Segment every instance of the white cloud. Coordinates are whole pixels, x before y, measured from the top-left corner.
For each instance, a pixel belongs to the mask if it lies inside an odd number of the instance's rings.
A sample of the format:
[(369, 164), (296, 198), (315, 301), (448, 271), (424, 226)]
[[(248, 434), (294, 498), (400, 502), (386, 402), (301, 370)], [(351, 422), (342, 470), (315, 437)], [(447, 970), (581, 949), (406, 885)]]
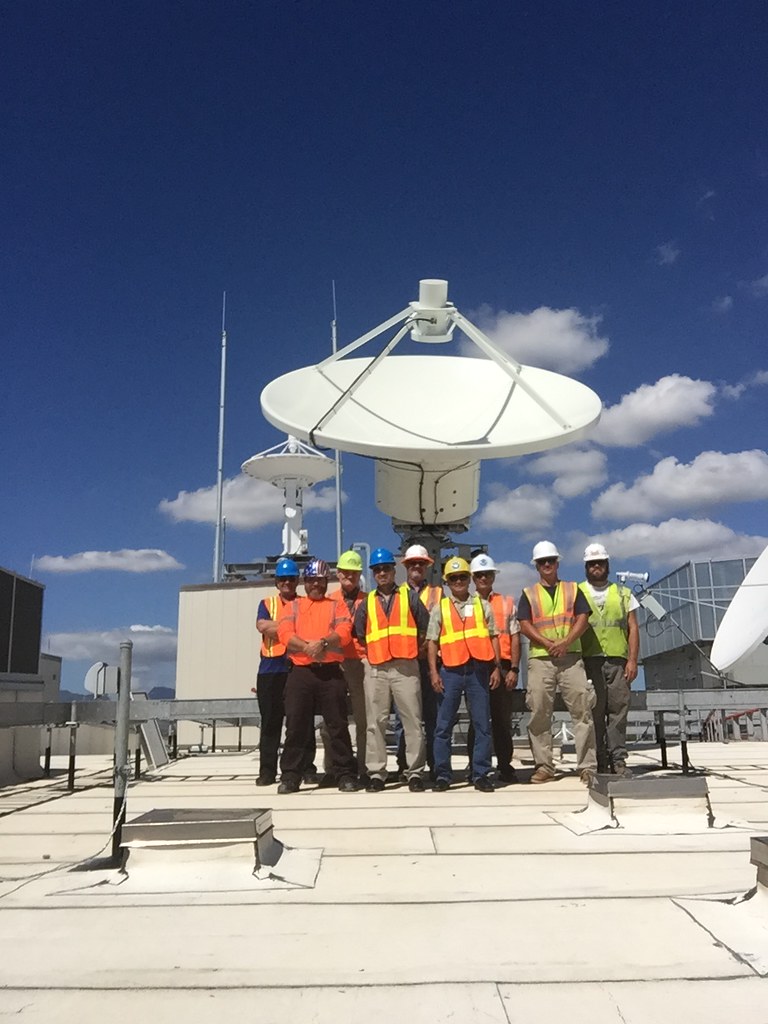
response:
[(607, 460), (605, 453), (593, 448), (581, 449), (566, 448), (547, 453), (527, 464), (526, 469), (534, 476), (554, 476), (553, 488), (558, 495), (564, 498), (570, 498), (586, 493), (604, 483), (607, 478), (606, 466)]
[(760, 370), (755, 372), (753, 376), (750, 379), (749, 383), (756, 386), (768, 385), (768, 371), (764, 370)]
[(704, 418), (712, 415), (717, 388), (710, 382), (674, 374), (662, 378), (652, 385), (645, 384), (623, 396), (619, 403), (604, 410), (600, 421), (594, 429), (591, 440), (610, 446), (637, 447), (657, 434), (683, 427), (697, 425)]
[[(573, 308), (557, 310), (542, 306), (530, 313), (493, 312), (489, 307), (484, 307), (478, 313), (479, 323), (486, 334), (506, 353), (521, 363), (552, 369), (568, 374), (590, 366), (609, 351), (609, 340), (599, 335), (598, 330), (601, 320), (600, 316), (588, 317)], [(462, 350), (477, 355), (477, 349), (467, 342)]]
[(69, 573), (99, 571), (115, 571), (135, 573), (145, 573), (181, 569), (185, 567), (168, 553), (159, 549), (123, 549), (116, 551), (86, 551), (67, 556), (44, 555), (34, 560), (35, 570), (54, 573)]
[(529, 586), (536, 582), (538, 576), (534, 568), (529, 564), (518, 562), (497, 562), (498, 577), (495, 582), (494, 589), (499, 593), (510, 595), (517, 600), (524, 587)]
[[(248, 530), (283, 521), (283, 492), (272, 484), (241, 474), (224, 482), (223, 493), (223, 513), (226, 518), (228, 528)], [(181, 490), (175, 499), (162, 499), (158, 508), (176, 522), (216, 523), (216, 485), (190, 492)], [(335, 510), (335, 488), (331, 486), (305, 489), (303, 493), (304, 511), (331, 512)]]
[[(132, 683), (135, 689), (137, 682), (149, 686), (168, 682), (167, 666), (176, 662), (177, 632), (167, 626), (138, 624), (109, 630), (50, 633), (43, 637), (43, 649), (68, 661), (106, 662), (111, 665), (118, 665), (120, 661), (120, 643), (125, 640), (133, 641), (132, 666)], [(157, 672), (165, 666), (165, 672)]]
[(679, 258), (682, 252), (674, 239), (656, 246), (656, 255), (657, 261), (660, 266), (666, 266), (674, 264)]
[(513, 489), (506, 488), (502, 485), (493, 485), (491, 491), (494, 495), (477, 516), (477, 526), (488, 529), (504, 529), (526, 534), (536, 531), (546, 530), (552, 523), (561, 504), (560, 500), (550, 488), (526, 484)]
[[(619, 561), (629, 559), (646, 562), (652, 567), (675, 567), (688, 561), (753, 556), (758, 555), (768, 543), (768, 537), (740, 534), (723, 524), (707, 519), (680, 519), (674, 518), (656, 525), (645, 523), (636, 523), (622, 529), (599, 533), (599, 540), (607, 547), (612, 559), (612, 569), (622, 568)], [(575, 537), (570, 556), (575, 560), (581, 559), (585, 537)]]
[(729, 295), (724, 295), (714, 299), (711, 306), (713, 312), (722, 314), (728, 312), (733, 306), (733, 298)]
[(766, 275), (746, 283), (746, 286), (753, 296), (759, 298), (768, 296), (768, 273)]
[(655, 519), (679, 510), (708, 508), (719, 504), (768, 499), (768, 454), (760, 449), (733, 453), (710, 451), (703, 452), (688, 464), (681, 463), (674, 457), (668, 457), (658, 462), (651, 473), (641, 477), (629, 486), (623, 483), (614, 484), (596, 499), (592, 506), (593, 517), (598, 518), (630, 521), (640, 513), (648, 519)]

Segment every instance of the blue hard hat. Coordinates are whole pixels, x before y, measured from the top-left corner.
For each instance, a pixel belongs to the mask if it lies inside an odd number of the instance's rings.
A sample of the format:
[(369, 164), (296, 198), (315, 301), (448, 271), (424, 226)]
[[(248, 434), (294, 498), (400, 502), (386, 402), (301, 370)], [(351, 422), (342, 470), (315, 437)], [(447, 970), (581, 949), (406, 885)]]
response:
[(287, 558), (280, 558), (277, 562), (275, 570), (275, 578), (298, 577), (299, 573), (298, 567), (294, 560)]
[(303, 573), (305, 578), (312, 577), (321, 577), (328, 578), (330, 574), (330, 570), (326, 561), (318, 558), (313, 558), (305, 565)]
[(371, 554), (369, 562), (369, 567), (372, 568), (379, 565), (386, 564), (390, 564), (394, 565), (396, 561), (395, 556), (392, 551), (383, 547), (377, 547)]

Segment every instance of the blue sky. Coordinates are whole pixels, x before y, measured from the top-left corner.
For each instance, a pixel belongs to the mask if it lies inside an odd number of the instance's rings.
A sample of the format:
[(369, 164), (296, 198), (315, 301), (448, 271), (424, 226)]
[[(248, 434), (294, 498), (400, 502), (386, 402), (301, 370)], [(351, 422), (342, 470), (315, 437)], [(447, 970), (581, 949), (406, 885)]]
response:
[[(281, 513), (278, 492), (248, 489), (237, 479), (242, 461), (282, 439), (260, 414), (259, 393), (270, 379), (328, 354), (332, 280), (336, 281), (342, 345), (407, 305), (423, 277), (446, 277), (453, 301), (518, 359), (577, 376), (601, 395), (606, 411), (593, 440), (549, 455), (483, 465), (480, 506), (469, 537), (488, 543), (512, 590), (520, 585), (532, 542), (546, 535), (562, 546), (565, 575), (577, 574), (583, 540), (602, 536), (619, 566), (661, 573), (688, 558), (758, 553), (767, 542), (768, 252), (768, 145), (765, 110), (767, 11), (766, 4), (349, 2), (99, 3), (2, 3), (4, 58), (0, 67), (2, 178), (3, 501), (0, 564), (46, 583), (45, 628), (51, 652), (65, 655), (64, 684), (76, 689), (92, 660), (116, 660), (118, 639), (132, 626), (144, 680), (172, 681), (179, 585), (210, 579), (213, 542), (210, 489), (215, 481), (221, 295), (227, 290), (228, 376), (225, 471), (230, 499), (227, 561), (245, 561), (279, 550)], [(347, 541), (396, 544), (388, 520), (374, 509), (371, 464), (350, 456), (345, 463)], [(333, 500), (321, 490), (307, 502), (311, 546), (320, 556), (335, 554)], [(446, 398), (405, 382), (399, 401), (429, 406)]]

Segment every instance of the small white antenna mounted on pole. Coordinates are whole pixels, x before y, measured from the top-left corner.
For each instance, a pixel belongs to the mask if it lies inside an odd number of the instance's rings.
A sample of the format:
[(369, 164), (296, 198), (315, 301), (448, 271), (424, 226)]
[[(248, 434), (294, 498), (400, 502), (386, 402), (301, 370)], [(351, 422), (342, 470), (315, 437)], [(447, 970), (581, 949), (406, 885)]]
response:
[[(341, 555), (343, 550), (343, 529), (341, 483), (341, 453), (338, 449), (334, 452), (336, 465), (335, 472), (336, 527), (337, 560)], [(335, 356), (338, 350), (337, 337), (337, 312), (335, 280), (332, 280), (332, 287), (333, 317), (331, 324), (331, 333), (332, 351)]]
[(223, 505), (223, 454), (226, 370), (226, 331), (225, 327), (226, 305), (226, 293), (224, 290), (222, 302), (221, 359), (220, 384), (219, 419), (217, 473), (216, 493), (217, 497), (215, 539), (213, 569), (213, 583), (221, 583), (223, 564), (223, 531), (222, 527)]

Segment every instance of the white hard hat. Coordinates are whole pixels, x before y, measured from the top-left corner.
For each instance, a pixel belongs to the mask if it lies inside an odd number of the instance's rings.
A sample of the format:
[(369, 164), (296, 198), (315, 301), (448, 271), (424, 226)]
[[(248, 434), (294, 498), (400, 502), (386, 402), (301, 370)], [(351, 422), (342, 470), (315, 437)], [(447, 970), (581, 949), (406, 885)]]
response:
[(434, 561), (430, 556), (426, 548), (421, 545), (415, 544), (408, 547), (401, 560), (405, 564), (413, 560), (425, 561), (432, 565)]
[(492, 558), (487, 553), (480, 553), (473, 558), (470, 564), (470, 570), (473, 574), (477, 572), (488, 571), (498, 572), (497, 568)]
[(607, 550), (601, 543), (594, 542), (587, 545), (585, 549), (583, 558), (585, 562), (601, 560), (609, 560), (609, 556)]
[(539, 541), (534, 547), (532, 554), (532, 564), (535, 564), (539, 559), (551, 557), (559, 559), (560, 555), (555, 545), (550, 541)]

